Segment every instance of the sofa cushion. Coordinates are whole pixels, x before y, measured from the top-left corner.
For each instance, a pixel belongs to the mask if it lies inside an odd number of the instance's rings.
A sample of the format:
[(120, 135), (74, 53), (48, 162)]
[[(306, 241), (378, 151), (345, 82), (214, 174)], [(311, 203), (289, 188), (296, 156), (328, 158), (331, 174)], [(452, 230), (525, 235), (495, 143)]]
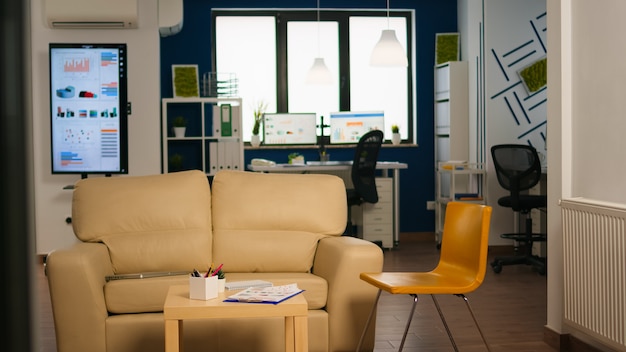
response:
[[(108, 311), (113, 314), (156, 312), (162, 312), (169, 285), (189, 285), (189, 275), (181, 275), (173, 276), (138, 279), (113, 280), (106, 283), (104, 289), (105, 299)], [(275, 285), (282, 285), (296, 283), (302, 289), (310, 309), (320, 309), (326, 306), (328, 287), (327, 281), (322, 278), (311, 274), (301, 273), (226, 273), (228, 281), (263, 280), (271, 282)]]
[(240, 171), (219, 171), (212, 182), (212, 204), (213, 218), (214, 260), (224, 264), (228, 271), (251, 272), (309, 272), (312, 266), (317, 244), (320, 238), (330, 235), (335, 236), (341, 235), (345, 229), (347, 214), (345, 187), (342, 179), (336, 176), (319, 174), (268, 174)]
[(223, 264), (228, 271), (239, 272), (310, 272), (318, 242), (322, 235), (300, 231), (236, 230), (214, 230), (214, 262)]
[(304, 231), (318, 234), (340, 236), (345, 230), (347, 215), (347, 206), (345, 185), (342, 179), (335, 175), (317, 174), (292, 174), (262, 173), (242, 171), (220, 171), (215, 176), (212, 185), (213, 230), (259, 230), (282, 231)]
[(80, 180), (76, 183), (73, 195), (72, 223), (75, 234), (81, 241), (105, 243), (110, 251), (114, 273), (119, 274), (155, 271), (188, 270), (206, 268), (212, 262), (211, 193), (206, 175), (199, 170), (147, 176), (98, 177)]

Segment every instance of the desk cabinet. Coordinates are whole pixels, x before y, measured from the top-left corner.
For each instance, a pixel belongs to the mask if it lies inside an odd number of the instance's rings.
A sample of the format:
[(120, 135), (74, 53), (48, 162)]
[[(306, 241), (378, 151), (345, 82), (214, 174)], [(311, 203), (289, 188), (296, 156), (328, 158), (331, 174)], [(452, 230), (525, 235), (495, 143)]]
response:
[[(241, 132), (241, 98), (204, 97), (206, 98), (162, 98), (162, 140), (163, 146), (162, 159), (164, 173), (190, 169), (197, 169), (202, 170), (208, 175), (212, 175), (221, 170), (244, 170), (243, 143)], [(173, 120), (180, 115), (187, 121), (185, 137), (176, 137), (173, 132)]]
[(394, 244), (394, 240), (393, 235), (394, 231), (393, 200), (393, 189), (392, 178), (376, 178), (376, 184), (379, 200), (377, 203), (365, 203), (361, 205), (362, 211), (362, 235), (363, 239), (373, 242), (378, 241), (382, 242), (383, 248), (393, 248)]

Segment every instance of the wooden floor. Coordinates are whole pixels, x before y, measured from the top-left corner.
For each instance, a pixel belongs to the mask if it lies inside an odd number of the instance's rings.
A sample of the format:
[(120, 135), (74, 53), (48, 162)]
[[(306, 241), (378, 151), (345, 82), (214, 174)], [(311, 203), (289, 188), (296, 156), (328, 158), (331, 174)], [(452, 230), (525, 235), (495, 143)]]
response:
[[(500, 274), (495, 274), (489, 268), (483, 285), (476, 291), (467, 296), (493, 352), (556, 352), (543, 341), (543, 331), (546, 320), (546, 277), (533, 272), (529, 266), (505, 266)], [(420, 296), (415, 313), (404, 348), (405, 352), (421, 351), (425, 352), (454, 351), (430, 296)], [(397, 351), (413, 299), (408, 296), (383, 293), (379, 306), (377, 324), (375, 352)], [(397, 248), (385, 251), (384, 271), (415, 271), (428, 270), (434, 267), (438, 259), (438, 251), (434, 241), (401, 241)], [(439, 302), (460, 351), (465, 352), (487, 351), (462, 300), (455, 296), (439, 296)], [(40, 345), (39, 352), (56, 352), (54, 328), (46, 279), (41, 269), (38, 282), (39, 302)]]

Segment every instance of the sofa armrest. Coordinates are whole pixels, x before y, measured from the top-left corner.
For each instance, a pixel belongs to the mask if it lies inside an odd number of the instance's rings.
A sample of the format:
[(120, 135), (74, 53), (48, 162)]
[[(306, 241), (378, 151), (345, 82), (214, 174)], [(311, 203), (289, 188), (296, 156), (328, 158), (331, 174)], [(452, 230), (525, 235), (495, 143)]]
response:
[(105, 322), (108, 315), (104, 295), (105, 276), (113, 274), (111, 260), (106, 246), (100, 243), (79, 243), (66, 249), (55, 250), (48, 254), (46, 260), (46, 274), (48, 281), (54, 319), (58, 351), (81, 351), (106, 352), (105, 331)]
[[(320, 240), (314, 261), (313, 273), (326, 279), (328, 283), (328, 296), (326, 310), (329, 316), (329, 340), (333, 345), (329, 347), (329, 351), (352, 351), (356, 349), (360, 337), (378, 292), (376, 288), (361, 280), (359, 276), (361, 272), (381, 272), (383, 267), (383, 252), (376, 244), (356, 238), (342, 236), (340, 237), (327, 237)], [(364, 350), (373, 350), (375, 329), (370, 328), (363, 345)], [(376, 326), (374, 317), (371, 326)]]

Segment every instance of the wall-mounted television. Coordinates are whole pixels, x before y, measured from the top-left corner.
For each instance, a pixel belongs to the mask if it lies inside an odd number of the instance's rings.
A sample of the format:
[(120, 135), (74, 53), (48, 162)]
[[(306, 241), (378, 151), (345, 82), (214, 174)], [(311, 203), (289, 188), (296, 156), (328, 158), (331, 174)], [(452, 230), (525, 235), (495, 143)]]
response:
[(128, 174), (127, 84), (127, 44), (49, 43), (51, 146), (52, 174)]
[(364, 134), (372, 130), (379, 130), (384, 131), (384, 111), (344, 111), (340, 112), (334, 112), (330, 113), (330, 144), (356, 144)]
[(263, 117), (263, 143), (266, 145), (315, 145), (317, 142), (317, 126), (316, 113), (265, 113)]

